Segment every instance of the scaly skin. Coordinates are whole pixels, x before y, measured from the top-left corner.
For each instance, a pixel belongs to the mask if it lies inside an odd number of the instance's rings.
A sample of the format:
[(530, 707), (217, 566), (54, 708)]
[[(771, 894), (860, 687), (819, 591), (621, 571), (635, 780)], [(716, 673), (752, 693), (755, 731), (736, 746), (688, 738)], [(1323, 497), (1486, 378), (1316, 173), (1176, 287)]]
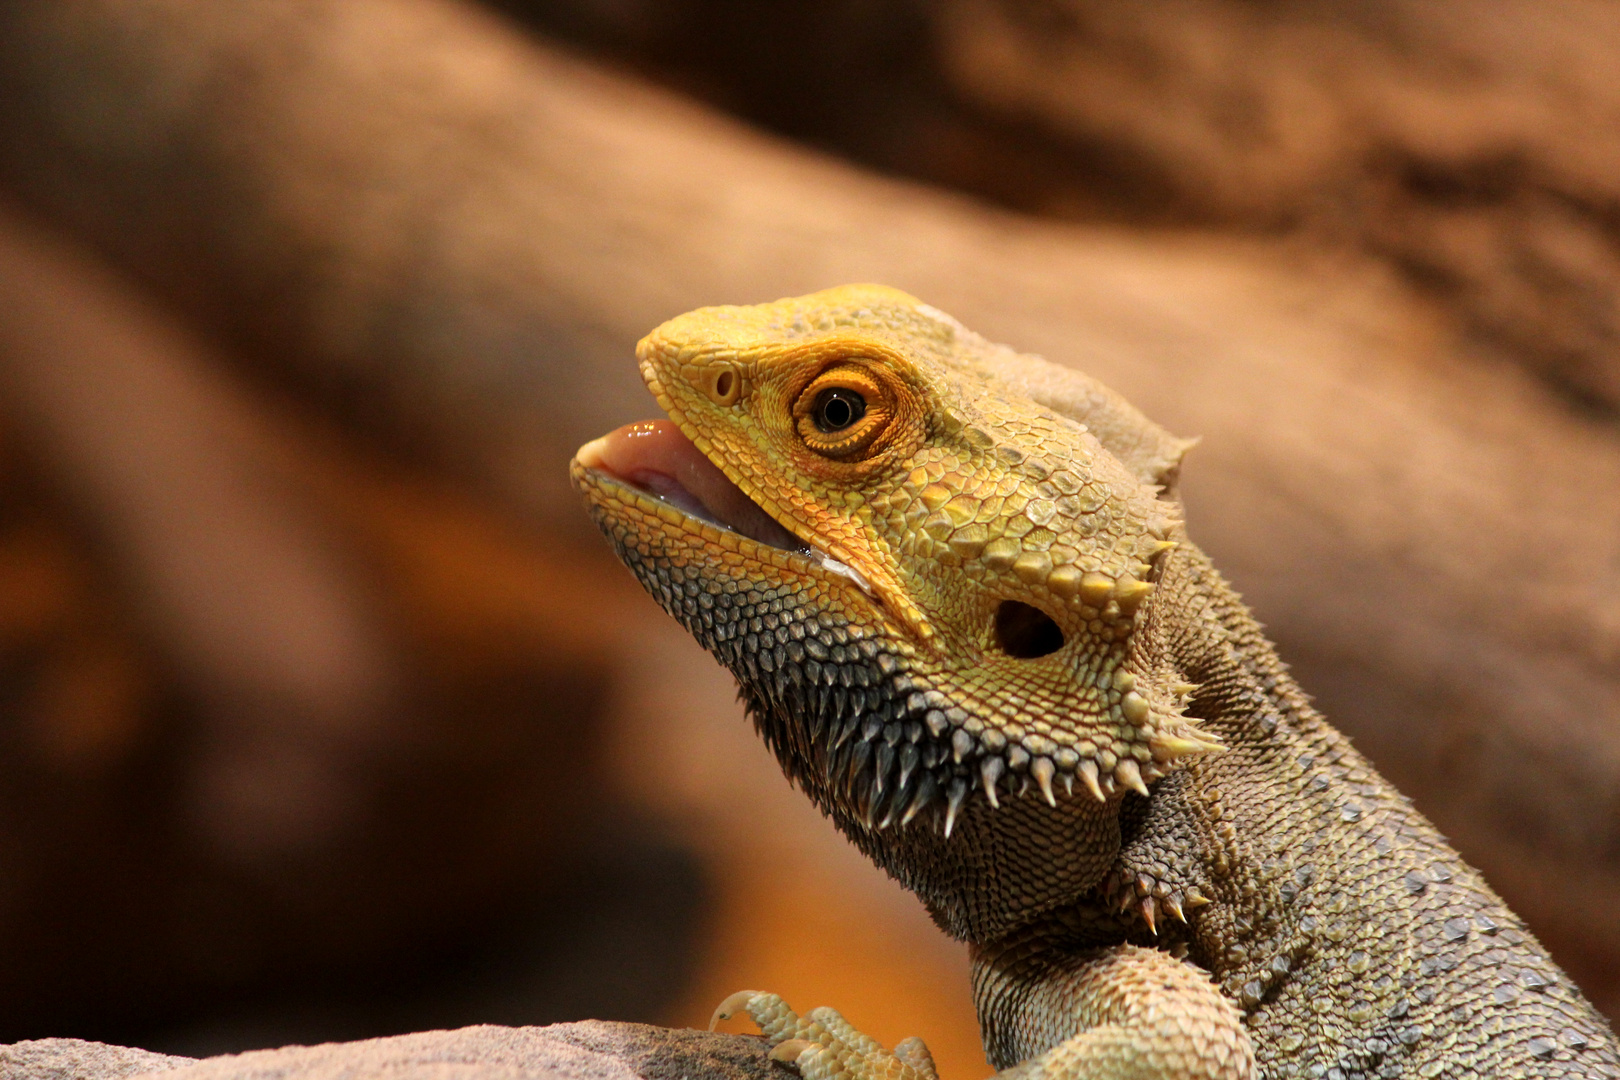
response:
[[(893, 289), (855, 285), (767, 305), (700, 309), (657, 328), (637, 349), (647, 383), (682, 434), (806, 550), (771, 545), (691, 515), (610, 471), (606, 439), (581, 450), (572, 473), (596, 520), (643, 585), (737, 676), (756, 724), (789, 775), (860, 849), (922, 899), (942, 929), (971, 943), (976, 1001), (988, 1057), (1005, 1075), (1048, 1078), (1620, 1076), (1611, 1031), (1473, 869), (1309, 705), (1240, 601), (1185, 534), (1173, 486), (1183, 444), (1087, 377), (988, 343), (946, 316)], [(807, 1078), (932, 1077), (927, 1051), (910, 1041), (889, 1054), (826, 1009), (798, 1018), (774, 995), (744, 992), (721, 1008), (747, 1011)]]

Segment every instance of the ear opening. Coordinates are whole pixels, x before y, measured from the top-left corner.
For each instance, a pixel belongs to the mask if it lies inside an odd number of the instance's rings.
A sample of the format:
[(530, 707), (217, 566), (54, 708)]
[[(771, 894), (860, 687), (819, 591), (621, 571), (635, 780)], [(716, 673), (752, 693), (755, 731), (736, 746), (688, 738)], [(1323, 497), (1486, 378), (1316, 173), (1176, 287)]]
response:
[(1002, 602), (997, 609), (994, 622), (994, 632), (997, 643), (1009, 656), (1021, 659), (1032, 659), (1051, 654), (1064, 646), (1064, 636), (1061, 629), (1051, 617), (1033, 606), (1017, 601)]

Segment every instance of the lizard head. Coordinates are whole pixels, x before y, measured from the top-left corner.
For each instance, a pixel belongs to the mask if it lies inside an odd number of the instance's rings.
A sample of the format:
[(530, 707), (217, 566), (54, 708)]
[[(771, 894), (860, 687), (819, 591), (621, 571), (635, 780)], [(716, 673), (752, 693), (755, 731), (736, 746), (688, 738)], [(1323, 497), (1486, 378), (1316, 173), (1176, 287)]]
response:
[(645, 587), (737, 676), (756, 722), (788, 772), (870, 854), (923, 896), (940, 920), (964, 936), (985, 932), (982, 921), (953, 911), (933, 868), (958, 832), (950, 875), (961, 878), (964, 849), (995, 875), (994, 817), (1057, 814), (1086, 818), (1097, 856), (1055, 855), (1074, 870), (1053, 894), (1089, 887), (1114, 853), (1118, 804), (1193, 756), (1218, 748), (1182, 714), (1187, 687), (1144, 629), (1155, 610), (1155, 579), (1176, 545), (1177, 505), (1164, 497), (1185, 446), (1087, 377), (992, 344), (907, 294), (880, 286), (849, 286), (762, 306), (703, 308), (660, 325), (637, 346), (643, 376), (670, 420), (630, 426), (580, 449), (572, 474), (598, 523)]

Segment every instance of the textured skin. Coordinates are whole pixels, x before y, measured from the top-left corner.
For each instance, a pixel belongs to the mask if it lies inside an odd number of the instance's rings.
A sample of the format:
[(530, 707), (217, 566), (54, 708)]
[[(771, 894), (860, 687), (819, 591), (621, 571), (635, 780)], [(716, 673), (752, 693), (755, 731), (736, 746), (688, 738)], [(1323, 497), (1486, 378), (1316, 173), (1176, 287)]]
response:
[[(1525, 928), (1429, 824), (1310, 706), (1239, 599), (1184, 534), (1174, 475), (1185, 446), (1089, 378), (989, 343), (902, 292), (854, 285), (759, 307), (703, 308), (658, 327), (637, 350), (649, 388), (692, 443), (808, 550), (775, 548), (685, 513), (582, 459), (572, 471), (595, 519), (644, 586), (737, 676), (755, 723), (789, 774), (853, 842), (925, 903), (941, 928), (972, 944), (975, 996), (988, 1057), (1008, 1075), (1054, 1078), (1620, 1076), (1614, 1036)], [(823, 1009), (799, 1019), (771, 994), (741, 994), (722, 1010), (746, 1009), (807, 1078), (932, 1077), (932, 1064), (917, 1044), (887, 1053)], [(868, 410), (848, 431), (825, 433), (812, 421), (829, 388), (860, 393)], [(1043, 613), (1055, 638), (1022, 632), (1012, 601)]]

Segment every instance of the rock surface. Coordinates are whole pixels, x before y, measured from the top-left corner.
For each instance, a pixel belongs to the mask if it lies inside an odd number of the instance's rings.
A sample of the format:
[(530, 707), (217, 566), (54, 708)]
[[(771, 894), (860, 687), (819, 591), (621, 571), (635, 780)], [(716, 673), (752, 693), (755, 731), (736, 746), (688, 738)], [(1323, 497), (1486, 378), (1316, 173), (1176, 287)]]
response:
[(315, 1046), (293, 1046), (197, 1060), (73, 1039), (45, 1039), (0, 1046), (0, 1080), (119, 1080), (163, 1074), (165, 1080), (331, 1080), (383, 1075), (393, 1080), (757, 1080), (774, 1074), (764, 1042), (756, 1038), (601, 1021), (586, 1021), (542, 1027), (479, 1026)]
[(167, 1071), (195, 1063), (194, 1059), (70, 1038), (52, 1038), (19, 1042), (0, 1047), (0, 1077), (4, 1080), (116, 1080), (135, 1075)]

